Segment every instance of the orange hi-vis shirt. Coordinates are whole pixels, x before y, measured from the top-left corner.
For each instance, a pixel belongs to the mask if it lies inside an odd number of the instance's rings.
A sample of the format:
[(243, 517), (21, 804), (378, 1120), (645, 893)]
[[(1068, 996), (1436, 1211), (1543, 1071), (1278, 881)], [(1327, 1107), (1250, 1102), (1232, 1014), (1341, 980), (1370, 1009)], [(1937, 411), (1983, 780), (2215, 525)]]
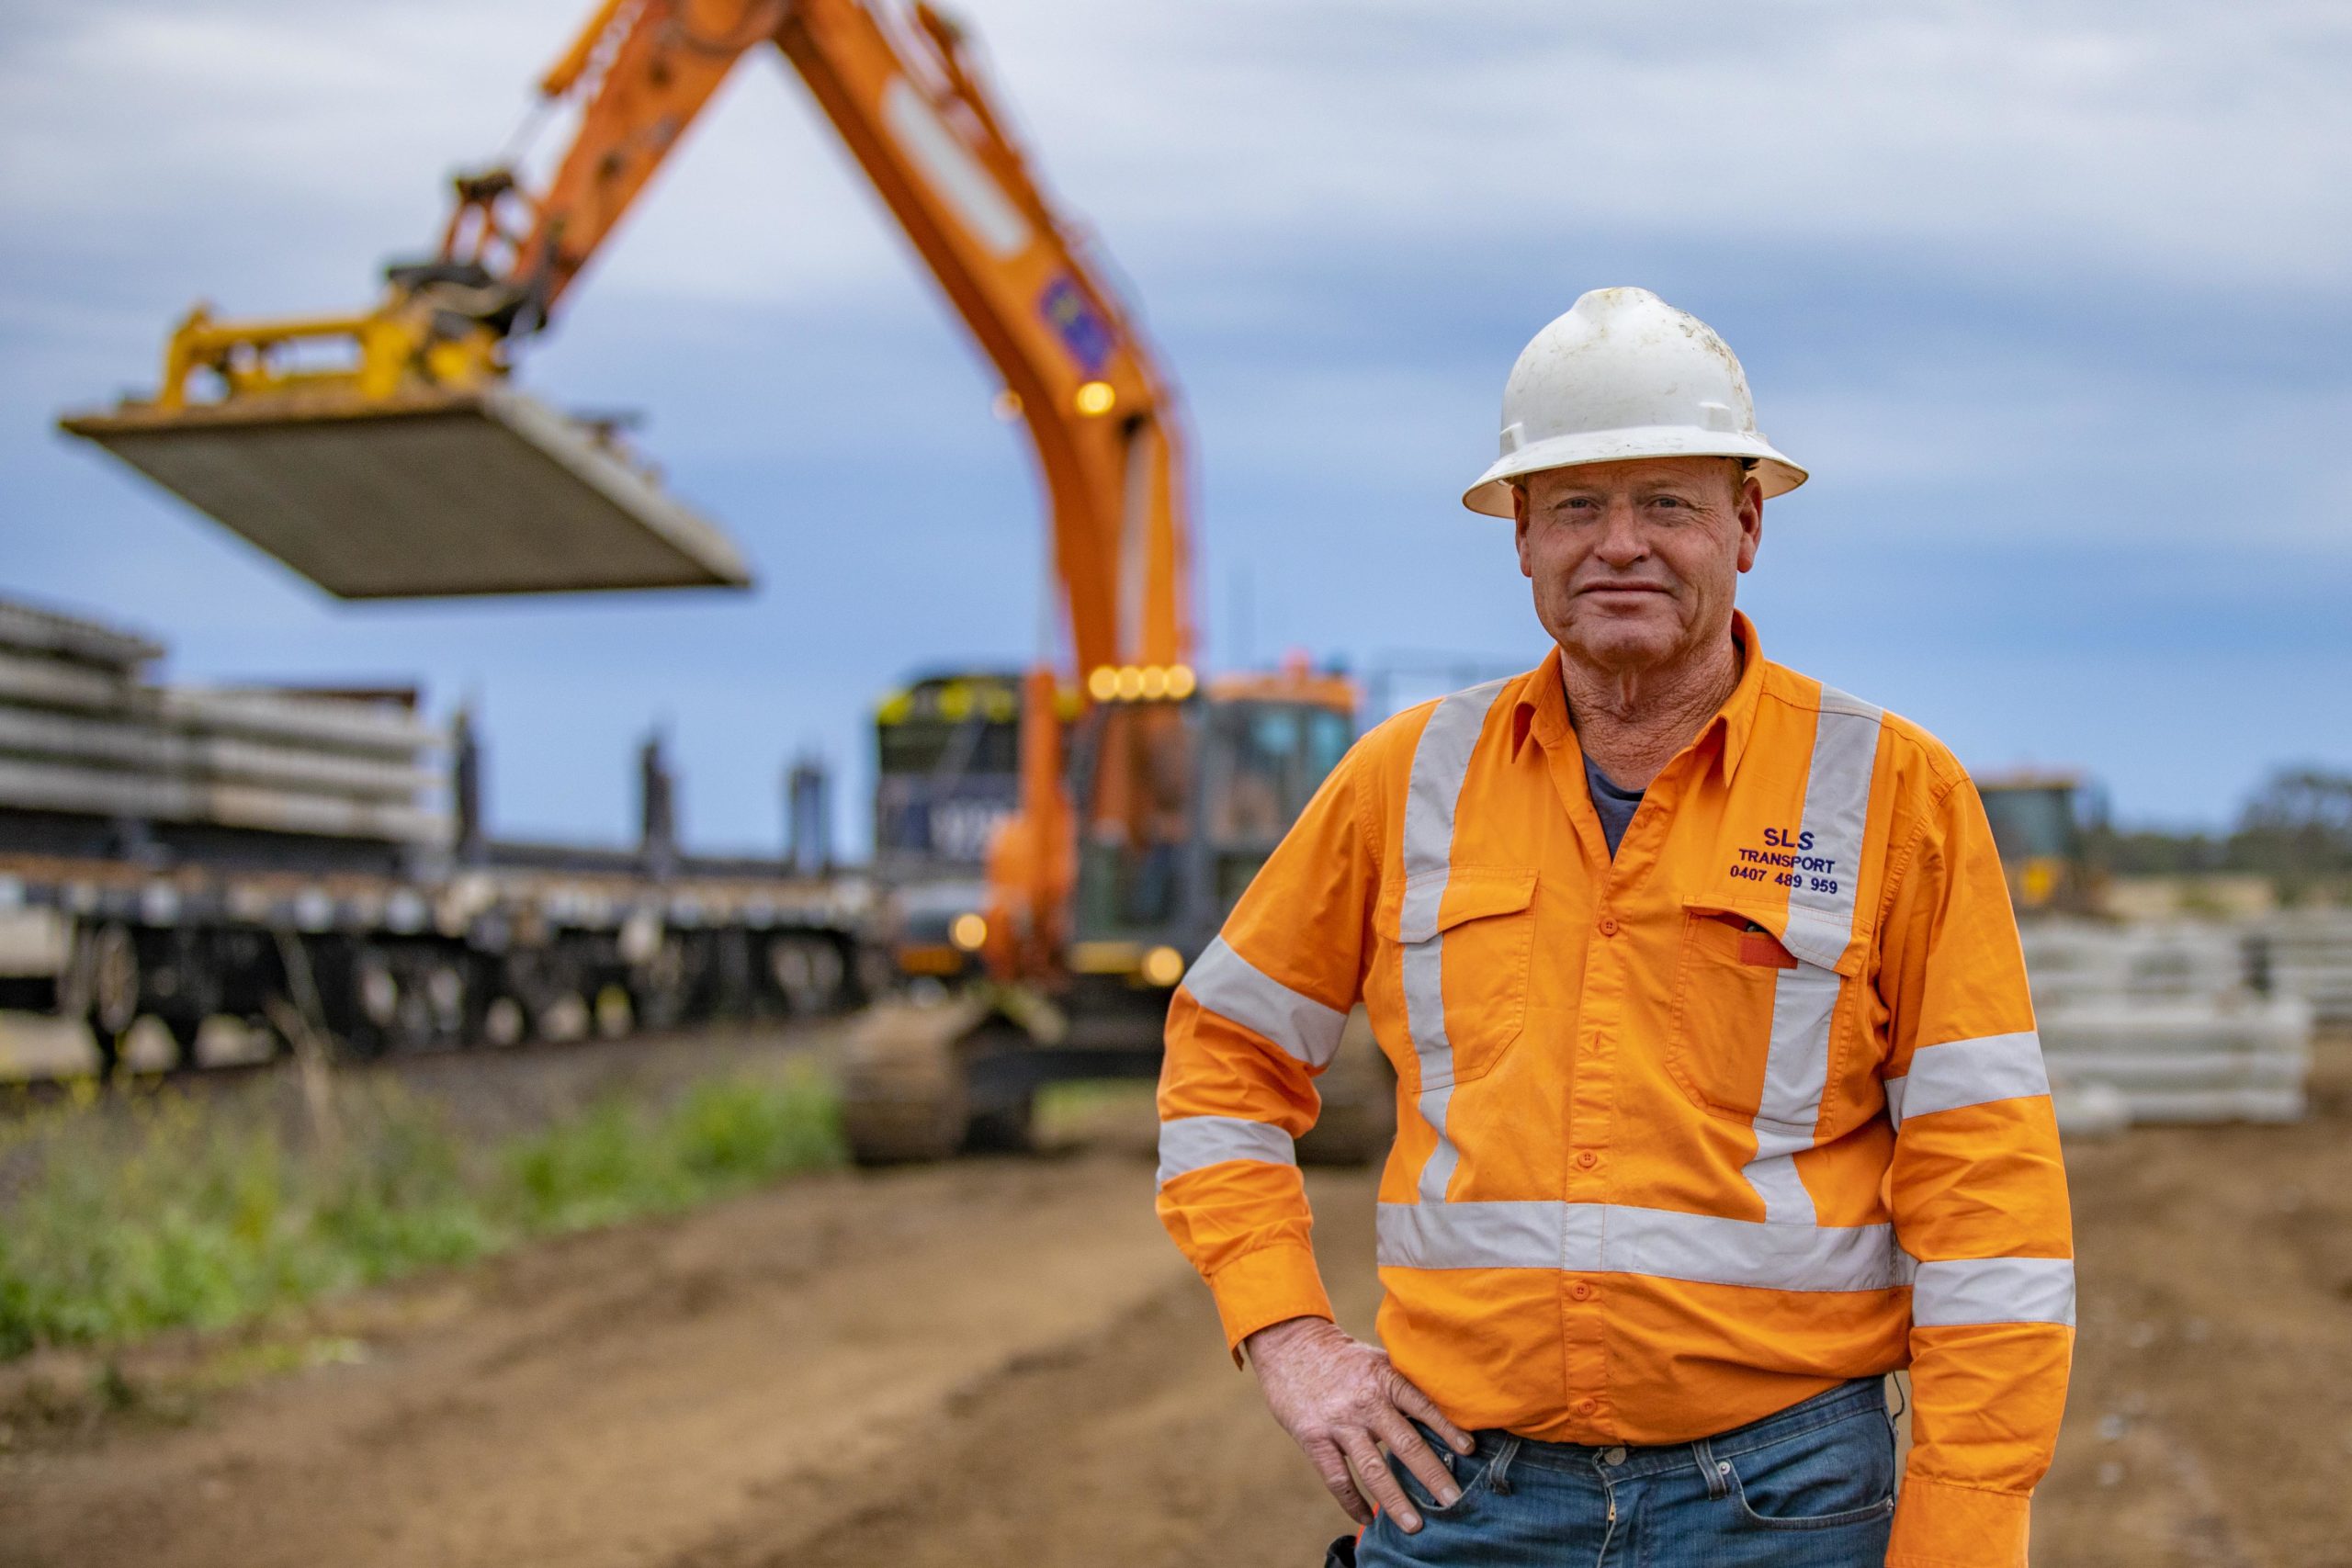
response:
[(1912, 1369), (1914, 1442), (1895, 1517), (1890, 1568), (2009, 1568), (2025, 1563), (2030, 1495), (2051, 1460), (2074, 1340), (2072, 1239), (2060, 1149), (2012, 911), (1982, 801), (1951, 754), (1918, 727), (1765, 660), (1743, 615), (1744, 671), (1727, 705), (1648, 787), (1612, 861), (1588, 792), (1557, 662), (1404, 712), (1367, 734), (1332, 773), (1175, 993), (1160, 1089), (1160, 1217), (1213, 1290), (1230, 1345), (1288, 1317), (1329, 1314), (1293, 1143), (1317, 1118), (1315, 1081), (1359, 999), (1398, 1077), (1399, 1128), (1378, 1193), (1379, 1333), (1396, 1367), (1460, 1425), (1583, 1445), (1683, 1443), (1760, 1418), (1847, 1379)]

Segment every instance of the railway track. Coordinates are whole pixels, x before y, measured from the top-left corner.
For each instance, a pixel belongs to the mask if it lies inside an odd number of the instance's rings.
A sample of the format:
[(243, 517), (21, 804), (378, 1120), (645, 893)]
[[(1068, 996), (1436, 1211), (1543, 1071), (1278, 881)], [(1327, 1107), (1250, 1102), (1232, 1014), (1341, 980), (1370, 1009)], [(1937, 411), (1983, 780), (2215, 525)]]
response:
[[(748, 1044), (803, 1047), (831, 1040), (846, 1014), (824, 1017), (720, 1021), (559, 1039), (531, 1038), (503, 1044), (442, 1044), (362, 1058), (339, 1052), (330, 1064), (333, 1072), (441, 1082), (478, 1073), (527, 1074), (560, 1066), (569, 1072), (596, 1072), (626, 1067), (636, 1058)], [(201, 1094), (222, 1092), (299, 1069), (294, 1056), (282, 1051), (184, 1060), (160, 1050), (129, 1052), (113, 1073), (98, 1080), (94, 1050), (67, 1037), (79, 1032), (70, 1022), (31, 1015), (0, 1013), (0, 1118), (21, 1115), (86, 1094), (94, 1083), (129, 1099), (166, 1090)], [(8, 1049), (30, 1035), (43, 1048), (28, 1062)]]

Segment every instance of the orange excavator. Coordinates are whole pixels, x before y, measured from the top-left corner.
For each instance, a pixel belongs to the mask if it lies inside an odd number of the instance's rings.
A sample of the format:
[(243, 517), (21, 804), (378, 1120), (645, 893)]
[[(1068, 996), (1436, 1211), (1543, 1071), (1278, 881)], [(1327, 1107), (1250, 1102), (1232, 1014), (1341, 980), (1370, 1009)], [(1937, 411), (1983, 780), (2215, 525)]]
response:
[[(872, 1009), (850, 1050), (847, 1125), (862, 1158), (918, 1158), (1024, 1137), (1035, 1089), (1053, 1079), (1154, 1074), (1166, 999), (1241, 889), (1353, 736), (1353, 683), (1304, 666), (1204, 682), (1195, 670), (1183, 427), (1170, 383), (1080, 237), (1042, 192), (958, 26), (923, 3), (904, 13), (880, 0), (605, 0), (538, 86), (547, 102), (577, 107), (577, 128), (542, 190), (504, 165), (461, 175), (436, 254), (387, 268), (387, 291), (373, 310), (345, 317), (233, 322), (197, 309), (171, 335), (156, 395), (62, 422), (326, 588), (349, 598), (743, 585), (749, 574), (723, 534), (672, 499), (607, 430), (564, 418), (510, 385), (515, 349), (544, 328), (717, 88), (746, 54), (774, 45), (804, 82), (1004, 382), (998, 406), (1023, 421), (1043, 479), (1070, 665), (1030, 673), (1020, 702), (1019, 807), (989, 847), (986, 904), (954, 919), (954, 943), (984, 961), (985, 981)], [(1377, 1123), (1385, 1093), (1371, 1092), (1362, 1115)]]

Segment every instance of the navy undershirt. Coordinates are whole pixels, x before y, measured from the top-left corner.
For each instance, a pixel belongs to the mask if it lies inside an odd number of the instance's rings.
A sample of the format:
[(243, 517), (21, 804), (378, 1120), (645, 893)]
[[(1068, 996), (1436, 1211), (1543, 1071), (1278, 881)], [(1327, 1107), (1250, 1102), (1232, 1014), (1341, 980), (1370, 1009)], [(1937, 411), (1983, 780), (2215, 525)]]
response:
[(1613, 859), (1623, 837), (1643, 797), (1643, 790), (1623, 790), (1601, 772), (1589, 754), (1583, 759), (1589, 796), (1601, 823), (1608, 849)]

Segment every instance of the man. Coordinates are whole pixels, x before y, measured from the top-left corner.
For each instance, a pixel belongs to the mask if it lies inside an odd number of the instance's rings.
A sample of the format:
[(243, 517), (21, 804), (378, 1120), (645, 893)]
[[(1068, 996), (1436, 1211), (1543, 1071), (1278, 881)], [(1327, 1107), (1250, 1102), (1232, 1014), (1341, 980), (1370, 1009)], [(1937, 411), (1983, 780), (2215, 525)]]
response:
[[(1401, 713), (1363, 738), (1329, 778), (1178, 990), (1168, 1021), (1159, 1211), (1214, 1292), (1229, 1342), (1362, 1533), (1361, 1564), (2014, 1568), (2026, 1562), (2029, 1496), (2050, 1460), (2074, 1334), (2071, 1236), (2059, 1148), (2012, 916), (1982, 803), (1951, 754), (1917, 726), (1767, 660), (1733, 591), (1758, 554), (1763, 502), (1806, 478), (1758, 434), (1742, 368), (1715, 333), (1644, 289), (1589, 292), (1527, 345), (1505, 389), (1501, 456), (1463, 499), (1473, 511), (1514, 518), (1519, 563), (1555, 651), (1532, 671)], [(1380, 1350), (1338, 1330), (1317, 1276), (1293, 1143), (1316, 1119), (1314, 1081), (1359, 1000), (1399, 1077), (1400, 1128), (1379, 1189)], [(1914, 1438), (1899, 1496), (1883, 1374), (1911, 1369)]]

